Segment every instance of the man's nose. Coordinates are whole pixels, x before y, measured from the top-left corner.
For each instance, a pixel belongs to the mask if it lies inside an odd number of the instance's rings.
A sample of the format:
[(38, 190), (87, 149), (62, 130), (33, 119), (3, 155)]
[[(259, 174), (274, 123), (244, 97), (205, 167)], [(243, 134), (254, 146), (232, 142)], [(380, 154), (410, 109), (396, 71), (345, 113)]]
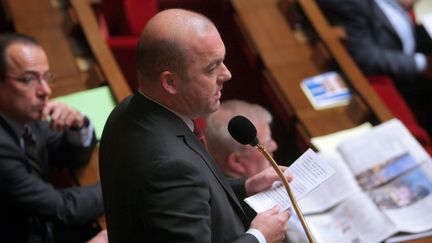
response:
[(225, 65), (226, 64), (222, 63), (222, 70), (223, 68), (222, 72), (221, 77), (220, 79), (224, 82), (225, 82), (231, 79), (232, 76), (230, 71), (229, 70)]
[(38, 94), (38, 95), (49, 96), (52, 94), (52, 91), (48, 83), (44, 80), (42, 80), (37, 90)]

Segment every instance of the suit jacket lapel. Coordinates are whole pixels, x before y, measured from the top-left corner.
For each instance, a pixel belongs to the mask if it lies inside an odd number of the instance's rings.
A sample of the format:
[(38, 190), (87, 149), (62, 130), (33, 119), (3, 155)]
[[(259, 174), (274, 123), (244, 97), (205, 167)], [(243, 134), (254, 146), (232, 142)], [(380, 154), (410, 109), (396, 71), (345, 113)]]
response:
[(19, 136), (13, 127), (13, 125), (9, 123), (11, 122), (7, 120), (1, 112), (0, 114), (0, 124), (4, 129), (14, 140), (19, 147), (21, 147), (19, 139)]
[(223, 174), (220, 168), (219, 168), (214, 160), (209, 154), (205, 148), (197, 138), (193, 134), (191, 135), (186, 135), (185, 138), (186, 145), (188, 146), (200, 156), (215, 176), (226, 192), (240, 209), (244, 216), (244, 212), (237, 197), (234, 193), (230, 185), (229, 185), (227, 180)]

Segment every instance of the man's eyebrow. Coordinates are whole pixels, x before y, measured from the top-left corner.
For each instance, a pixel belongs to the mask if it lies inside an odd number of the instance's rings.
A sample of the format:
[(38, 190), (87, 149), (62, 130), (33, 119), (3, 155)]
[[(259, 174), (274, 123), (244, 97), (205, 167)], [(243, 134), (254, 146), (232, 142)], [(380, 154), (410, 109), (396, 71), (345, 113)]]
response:
[(38, 75), (40, 74), (36, 71), (30, 70), (26, 70), (22, 73), (25, 74), (29, 74)]
[(223, 62), (224, 60), (224, 58), (219, 58), (221, 59), (217, 59), (209, 63), (209, 65), (207, 65), (207, 68), (210, 68), (218, 64)]
[(24, 70), (23, 73), (24, 75), (28, 74), (26, 75), (30, 74), (31, 75), (40, 76), (38, 75), (42, 76), (48, 73), (50, 73), (50, 71), (47, 71), (43, 73), (39, 73), (38, 71), (30, 70)]

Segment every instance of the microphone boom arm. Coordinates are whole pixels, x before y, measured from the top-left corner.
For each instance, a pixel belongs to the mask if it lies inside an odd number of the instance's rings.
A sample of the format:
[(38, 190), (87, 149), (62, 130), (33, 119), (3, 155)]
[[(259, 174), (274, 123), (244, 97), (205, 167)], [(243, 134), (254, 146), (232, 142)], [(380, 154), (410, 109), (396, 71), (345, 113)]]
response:
[(270, 163), (283, 183), (288, 195), (294, 209), (296, 213), (299, 218), (303, 228), (305, 232), (310, 243), (315, 243), (309, 228), (299, 207), (292, 191), (285, 176), (278, 166), (278, 165), (271, 155), (266, 150), (259, 142), (258, 144), (254, 146), (257, 148)]

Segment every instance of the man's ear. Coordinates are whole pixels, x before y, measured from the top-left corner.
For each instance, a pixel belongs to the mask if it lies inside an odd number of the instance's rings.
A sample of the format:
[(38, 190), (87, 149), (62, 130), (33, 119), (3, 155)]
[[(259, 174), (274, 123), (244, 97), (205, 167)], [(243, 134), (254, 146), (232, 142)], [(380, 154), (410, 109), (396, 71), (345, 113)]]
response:
[(177, 83), (176, 81), (177, 78), (175, 74), (170, 71), (166, 71), (162, 72), (160, 76), (159, 75), (160, 81), (165, 91), (169, 93), (170, 94), (175, 94), (177, 93), (177, 89), (176, 87)]
[(245, 172), (245, 162), (243, 156), (238, 152), (231, 152), (228, 156), (228, 160), (227, 162), (228, 166), (232, 172), (236, 173), (234, 174), (243, 175)]

